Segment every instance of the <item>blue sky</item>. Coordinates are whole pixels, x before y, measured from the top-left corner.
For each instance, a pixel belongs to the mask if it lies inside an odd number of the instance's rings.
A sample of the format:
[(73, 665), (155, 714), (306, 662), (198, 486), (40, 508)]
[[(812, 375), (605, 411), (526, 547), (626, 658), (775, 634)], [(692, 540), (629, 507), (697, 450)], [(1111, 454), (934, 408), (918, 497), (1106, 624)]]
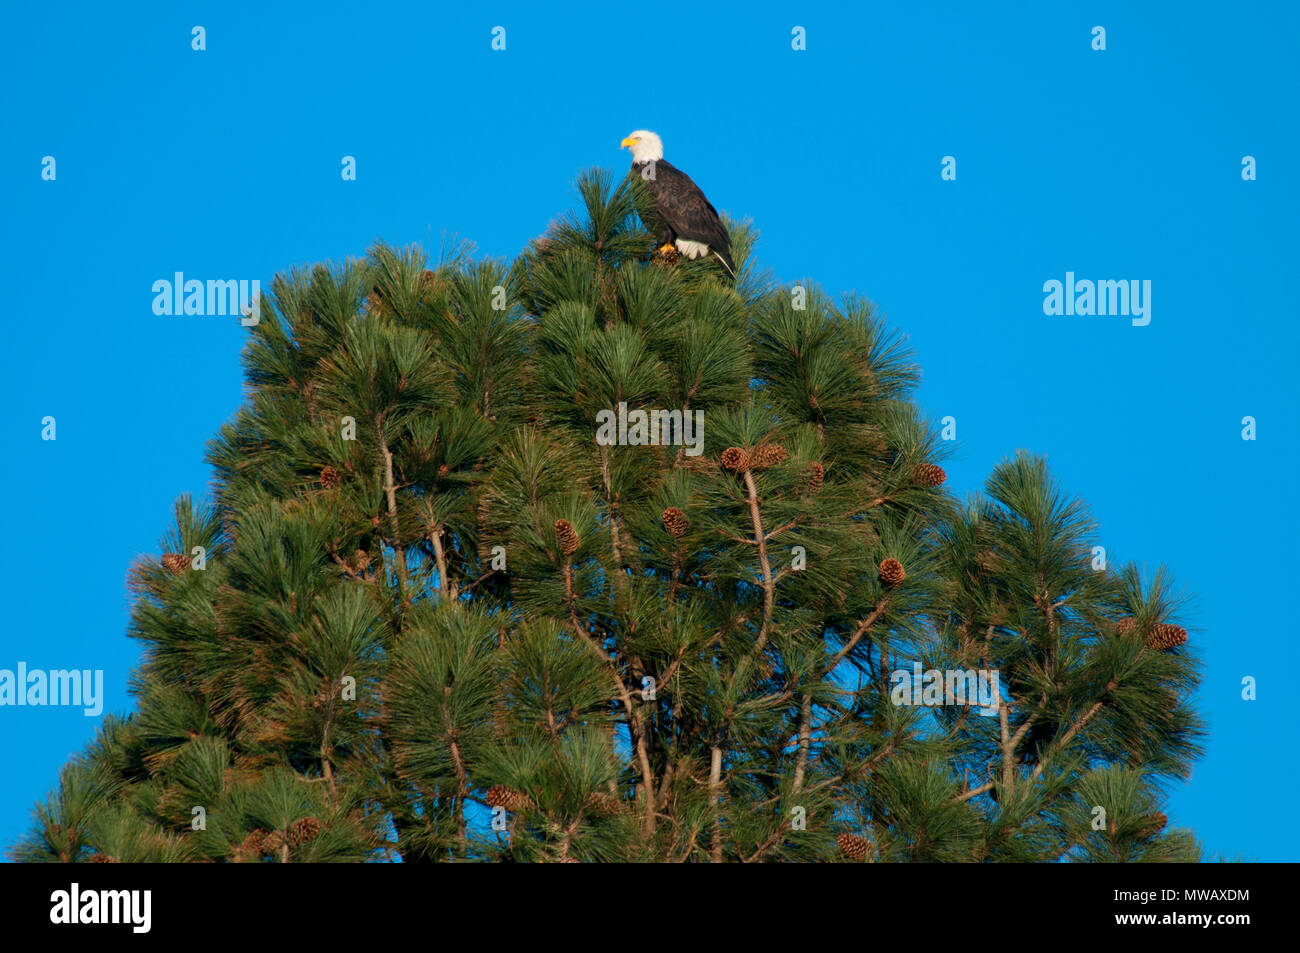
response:
[[(1194, 597), (1191, 636), (1207, 663), (1199, 703), (1212, 725), (1207, 756), (1172, 797), (1171, 822), (1195, 829), (1210, 853), (1264, 860), (1300, 860), (1300, 836), (1286, 818), (1300, 774), (1295, 762), (1295, 634), (1286, 620), (1295, 564), (1297, 435), (1296, 122), (1298, 8), (1290, 4), (970, 3), (669, 5), (475, 4), (449, 11), (429, 3), (101, 4), (13, 6), (0, 39), (4, 134), (0, 157), (0, 260), (11, 304), (0, 361), (6, 465), (0, 472), (0, 573), (7, 581), (0, 667), (104, 668), (108, 710), (127, 711), (126, 679), (139, 647), (126, 637), (128, 564), (157, 548), (176, 495), (206, 491), (205, 441), (242, 401), (238, 355), (246, 333), (234, 319), (154, 316), (152, 282), (173, 276), (261, 278), (293, 265), (362, 255), (375, 239), (436, 247), (445, 230), (476, 241), (482, 255), (509, 257), (575, 202), (571, 181), (584, 166), (627, 167), (618, 141), (635, 127), (659, 131), (670, 160), (690, 173), (718, 207), (762, 230), (758, 256), (779, 278), (868, 295), (907, 336), (925, 373), (918, 399), (930, 415), (958, 420), (950, 488), (976, 490), (997, 460), (1021, 447), (1043, 454), (1069, 491), (1089, 500), (1112, 560), (1167, 564)], [(97, 722), (74, 709), (0, 708), (0, 845), (9, 845)], [(1151, 324), (1134, 328), (1126, 317), (1045, 316), (1043, 282), (1077, 277), (1152, 281)], [(357, 181), (340, 179), (342, 156), (357, 157)], [(44, 416), (57, 418), (57, 442), (39, 439)], [(957, 180), (940, 180), (941, 157), (956, 158)], [(1258, 680), (1258, 700), (1240, 699), (1243, 676)], [(1241, 440), (1243, 416), (1257, 418), (1258, 440)], [(492, 27), (506, 27), (506, 51), (490, 50)], [(205, 26), (207, 51), (191, 50), (193, 26)], [(1257, 158), (1257, 181), (1240, 177), (1245, 155)], [(1091, 49), (1093, 26), (1106, 27), (1106, 51)], [(806, 28), (806, 51), (791, 50), (793, 27)], [(56, 180), (40, 177), (45, 155), (56, 159)]]

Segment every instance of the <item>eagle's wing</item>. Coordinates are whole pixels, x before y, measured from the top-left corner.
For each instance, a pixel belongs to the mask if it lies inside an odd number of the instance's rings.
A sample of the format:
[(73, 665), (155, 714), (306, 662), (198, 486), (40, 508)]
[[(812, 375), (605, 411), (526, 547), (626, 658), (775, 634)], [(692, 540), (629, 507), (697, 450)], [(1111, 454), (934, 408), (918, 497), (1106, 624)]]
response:
[(654, 163), (653, 177), (647, 177), (646, 183), (653, 197), (660, 216), (679, 238), (701, 242), (728, 258), (730, 250), (729, 236), (716, 210), (689, 176), (665, 160), (659, 160)]

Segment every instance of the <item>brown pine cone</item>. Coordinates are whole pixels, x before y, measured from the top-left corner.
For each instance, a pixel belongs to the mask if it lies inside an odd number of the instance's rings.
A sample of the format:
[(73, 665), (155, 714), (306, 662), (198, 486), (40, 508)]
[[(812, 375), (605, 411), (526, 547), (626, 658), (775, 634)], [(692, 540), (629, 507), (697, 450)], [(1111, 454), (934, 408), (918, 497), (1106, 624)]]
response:
[(676, 507), (669, 507), (662, 512), (662, 521), (665, 528), (674, 538), (681, 538), (690, 524), (682, 510)]
[(371, 563), (371, 558), (367, 550), (361, 549), (357, 549), (354, 554), (354, 571), (360, 574), (365, 574)]
[(168, 553), (163, 555), (161, 560), (163, 565), (171, 575), (178, 575), (183, 573), (190, 568), (191, 564), (190, 557), (184, 554), (176, 553)]
[(903, 565), (897, 559), (890, 557), (882, 561), (879, 566), (879, 577), (883, 584), (890, 587), (898, 586), (907, 577)]
[(814, 461), (809, 465), (806, 485), (807, 491), (811, 494), (815, 494), (819, 491), (823, 484), (824, 478), (824, 466), (819, 462)]
[(122, 863), (119, 859), (111, 855), (104, 853), (97, 853), (88, 860), (89, 863), (108, 863), (113, 864)]
[(263, 846), (268, 835), (266, 830), (259, 828), (248, 834), (236, 850), (237, 857), (248, 859), (255, 859), (259, 857), (265, 852)]
[(872, 852), (872, 845), (867, 839), (859, 835), (851, 833), (841, 833), (837, 838), (837, 844), (839, 848), (846, 856), (855, 861), (864, 861)]
[(946, 472), (940, 467), (930, 463), (923, 463), (918, 465), (913, 469), (912, 478), (913, 482), (921, 486), (931, 488), (941, 486), (946, 480)]
[(288, 839), (291, 846), (297, 846), (311, 841), (319, 835), (321, 828), (320, 822), (314, 816), (308, 816), (292, 823), (288, 830)]
[(1186, 644), (1188, 637), (1185, 628), (1171, 624), (1159, 624), (1152, 627), (1147, 634), (1147, 643), (1150, 648), (1157, 650), (1165, 650)]
[(497, 785), (488, 789), (485, 795), (486, 802), (492, 807), (503, 807), (511, 813), (520, 813), (533, 810), (536, 806), (528, 795), (513, 790), (503, 785)]
[(342, 481), (341, 475), (337, 469), (330, 464), (321, 469), (319, 480), (323, 489), (328, 490), (338, 487)]
[(1118, 634), (1121, 636), (1127, 636), (1133, 631), (1136, 621), (1133, 617), (1122, 617), (1116, 624)]
[(721, 464), (726, 469), (738, 473), (746, 472), (750, 467), (749, 454), (743, 449), (736, 447), (729, 447), (721, 453)]
[(277, 853), (286, 842), (286, 836), (284, 831), (276, 830), (266, 834), (262, 840), (260, 845), (261, 853), (266, 854), (272, 854)]
[(609, 814), (616, 814), (622, 811), (623, 803), (620, 798), (605, 792), (594, 792), (588, 798), (586, 803), (589, 808), (598, 813)]
[(754, 449), (750, 455), (750, 468), (755, 470), (762, 469), (777, 465), (785, 461), (789, 455), (783, 446), (779, 444), (764, 444)]
[(1148, 818), (1149, 823), (1142, 829), (1141, 836), (1147, 838), (1159, 835), (1164, 829), (1168, 822), (1167, 816), (1162, 812), (1157, 812)]
[(572, 523), (565, 519), (556, 519), (554, 527), (564, 555), (568, 556), (573, 554), (579, 548), (580, 539)]

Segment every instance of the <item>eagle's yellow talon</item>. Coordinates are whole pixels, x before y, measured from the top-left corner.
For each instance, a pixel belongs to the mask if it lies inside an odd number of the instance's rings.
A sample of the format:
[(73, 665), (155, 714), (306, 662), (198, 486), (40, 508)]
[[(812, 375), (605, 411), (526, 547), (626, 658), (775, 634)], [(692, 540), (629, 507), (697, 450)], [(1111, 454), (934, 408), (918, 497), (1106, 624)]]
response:
[(675, 245), (671, 243), (666, 243), (658, 248), (658, 253), (661, 255), (668, 255), (676, 251)]

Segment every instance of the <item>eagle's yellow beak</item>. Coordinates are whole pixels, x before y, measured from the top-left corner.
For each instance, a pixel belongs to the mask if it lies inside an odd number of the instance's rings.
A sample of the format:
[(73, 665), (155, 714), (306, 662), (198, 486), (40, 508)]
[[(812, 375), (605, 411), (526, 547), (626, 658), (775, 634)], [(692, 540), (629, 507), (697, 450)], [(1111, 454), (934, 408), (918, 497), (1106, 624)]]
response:
[(629, 148), (640, 140), (632, 137), (628, 137), (623, 139), (621, 143), (620, 148)]

